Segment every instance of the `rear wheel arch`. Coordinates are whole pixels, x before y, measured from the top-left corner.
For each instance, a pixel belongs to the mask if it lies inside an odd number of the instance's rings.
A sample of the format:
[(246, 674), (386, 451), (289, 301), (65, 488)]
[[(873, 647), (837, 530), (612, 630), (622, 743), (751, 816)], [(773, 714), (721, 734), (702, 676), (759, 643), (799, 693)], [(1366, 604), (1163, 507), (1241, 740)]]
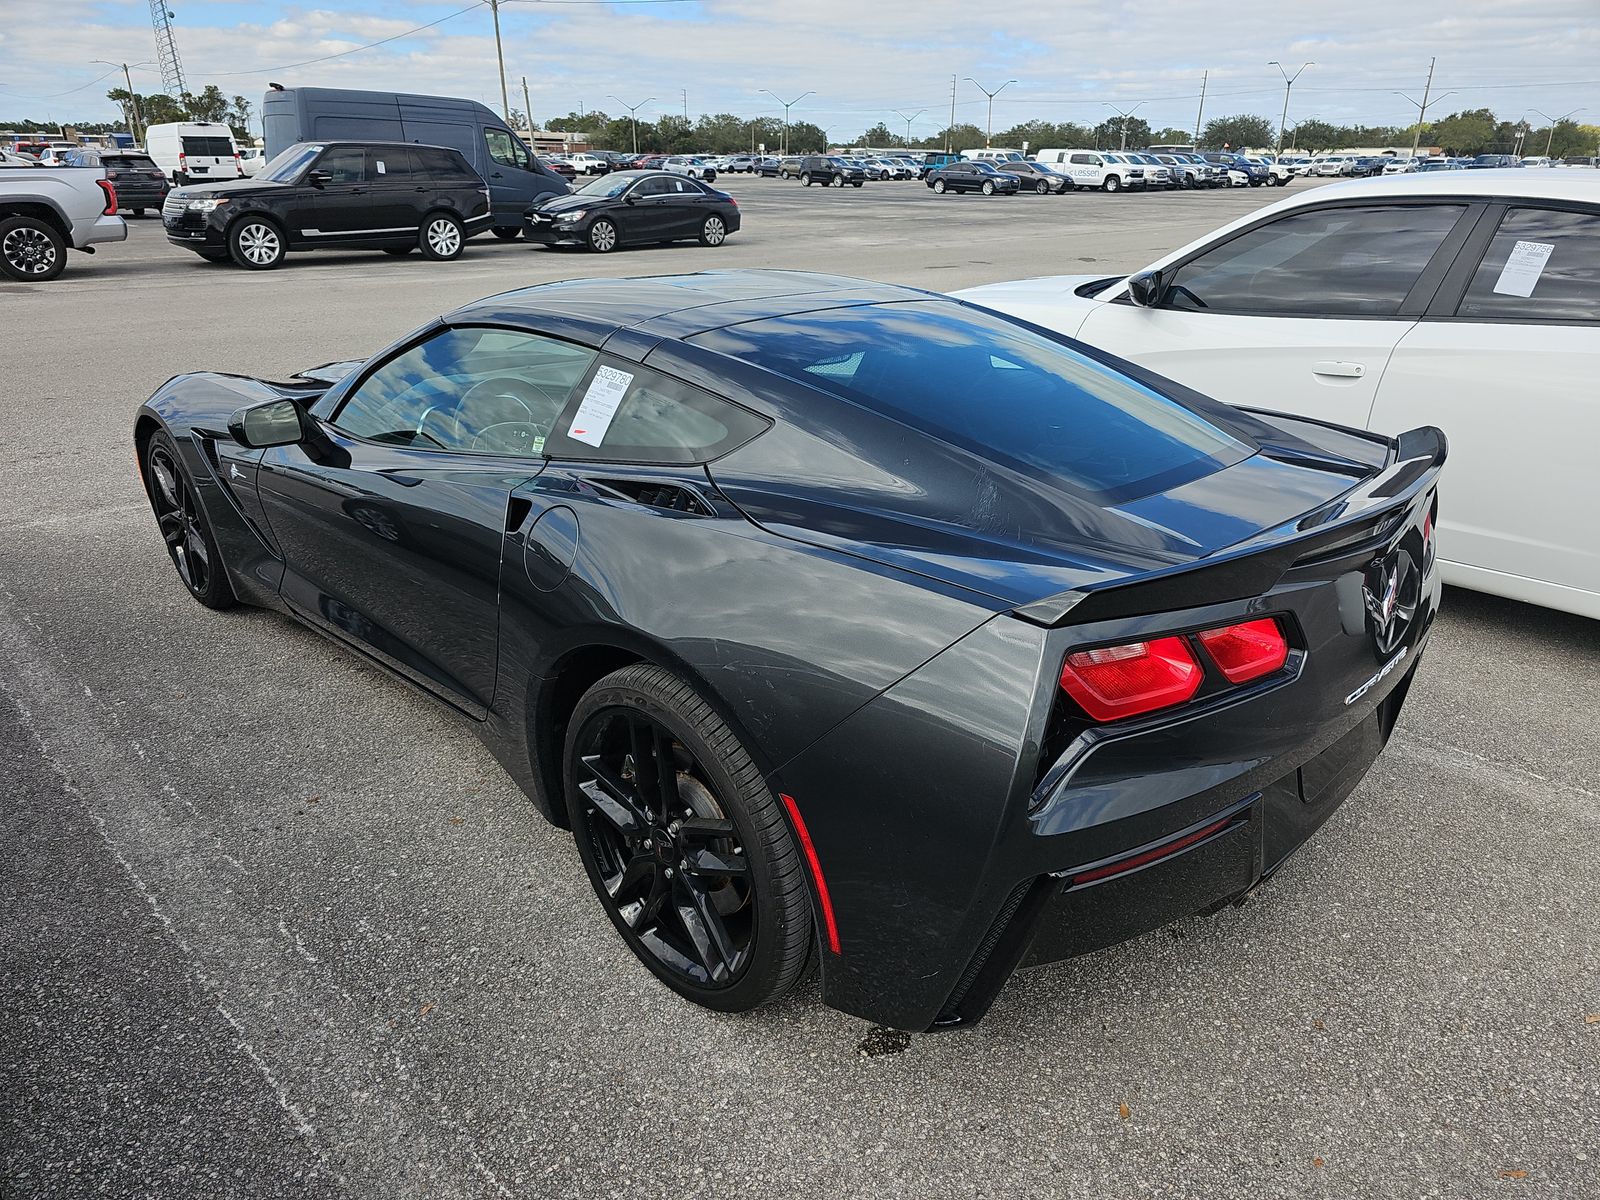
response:
[(71, 226), (58, 209), (51, 204), (40, 201), (19, 201), (0, 204), (0, 219), (18, 216), (29, 217), (49, 225), (65, 239), (68, 245), (72, 246)]

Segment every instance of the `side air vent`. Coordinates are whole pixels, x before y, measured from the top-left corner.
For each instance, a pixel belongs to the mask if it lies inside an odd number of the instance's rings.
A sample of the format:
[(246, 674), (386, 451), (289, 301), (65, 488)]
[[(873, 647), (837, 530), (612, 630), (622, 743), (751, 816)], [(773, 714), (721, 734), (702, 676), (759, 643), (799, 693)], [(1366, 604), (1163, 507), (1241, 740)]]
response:
[(714, 510), (709, 503), (691, 489), (677, 485), (647, 480), (590, 479), (591, 484), (644, 506), (688, 514), (706, 516), (714, 515)]

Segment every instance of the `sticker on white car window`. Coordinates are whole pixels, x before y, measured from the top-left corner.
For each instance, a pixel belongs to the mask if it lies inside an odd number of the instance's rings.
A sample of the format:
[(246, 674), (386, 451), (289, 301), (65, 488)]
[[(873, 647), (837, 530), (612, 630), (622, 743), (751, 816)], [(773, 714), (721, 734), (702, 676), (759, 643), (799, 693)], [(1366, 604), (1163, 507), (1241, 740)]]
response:
[(573, 418), (569, 436), (574, 440), (597, 447), (601, 445), (624, 395), (635, 375), (602, 365), (596, 372)]
[(386, 174), (386, 165), (384, 160), (375, 160), (377, 174), (382, 175)]
[(1493, 288), (1493, 293), (1523, 297), (1531, 297), (1555, 247), (1553, 243), (1543, 243), (1519, 240), (1515, 244)]

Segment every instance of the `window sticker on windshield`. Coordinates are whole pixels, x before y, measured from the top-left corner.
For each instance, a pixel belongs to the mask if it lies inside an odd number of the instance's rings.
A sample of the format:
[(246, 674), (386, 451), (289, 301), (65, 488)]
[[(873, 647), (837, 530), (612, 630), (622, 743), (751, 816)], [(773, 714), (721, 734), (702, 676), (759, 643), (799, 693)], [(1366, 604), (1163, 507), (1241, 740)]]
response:
[(1531, 297), (1555, 247), (1553, 243), (1543, 243), (1519, 240), (1515, 244), (1493, 288), (1495, 294)]
[(380, 176), (386, 174), (386, 163), (382, 160), (375, 160), (377, 172)]
[(626, 390), (634, 379), (634, 375), (602, 365), (596, 372), (573, 418), (569, 434), (572, 439), (597, 447), (601, 445)]

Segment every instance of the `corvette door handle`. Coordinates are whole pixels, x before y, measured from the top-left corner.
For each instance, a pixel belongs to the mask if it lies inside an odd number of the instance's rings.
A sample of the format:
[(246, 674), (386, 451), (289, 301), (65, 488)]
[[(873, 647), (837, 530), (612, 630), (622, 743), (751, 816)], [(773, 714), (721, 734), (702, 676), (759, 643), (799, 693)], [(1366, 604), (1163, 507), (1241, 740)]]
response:
[(1319, 361), (1313, 364), (1313, 373), (1317, 375), (1347, 378), (1360, 378), (1364, 377), (1366, 369), (1364, 364), (1352, 362), (1334, 361)]

